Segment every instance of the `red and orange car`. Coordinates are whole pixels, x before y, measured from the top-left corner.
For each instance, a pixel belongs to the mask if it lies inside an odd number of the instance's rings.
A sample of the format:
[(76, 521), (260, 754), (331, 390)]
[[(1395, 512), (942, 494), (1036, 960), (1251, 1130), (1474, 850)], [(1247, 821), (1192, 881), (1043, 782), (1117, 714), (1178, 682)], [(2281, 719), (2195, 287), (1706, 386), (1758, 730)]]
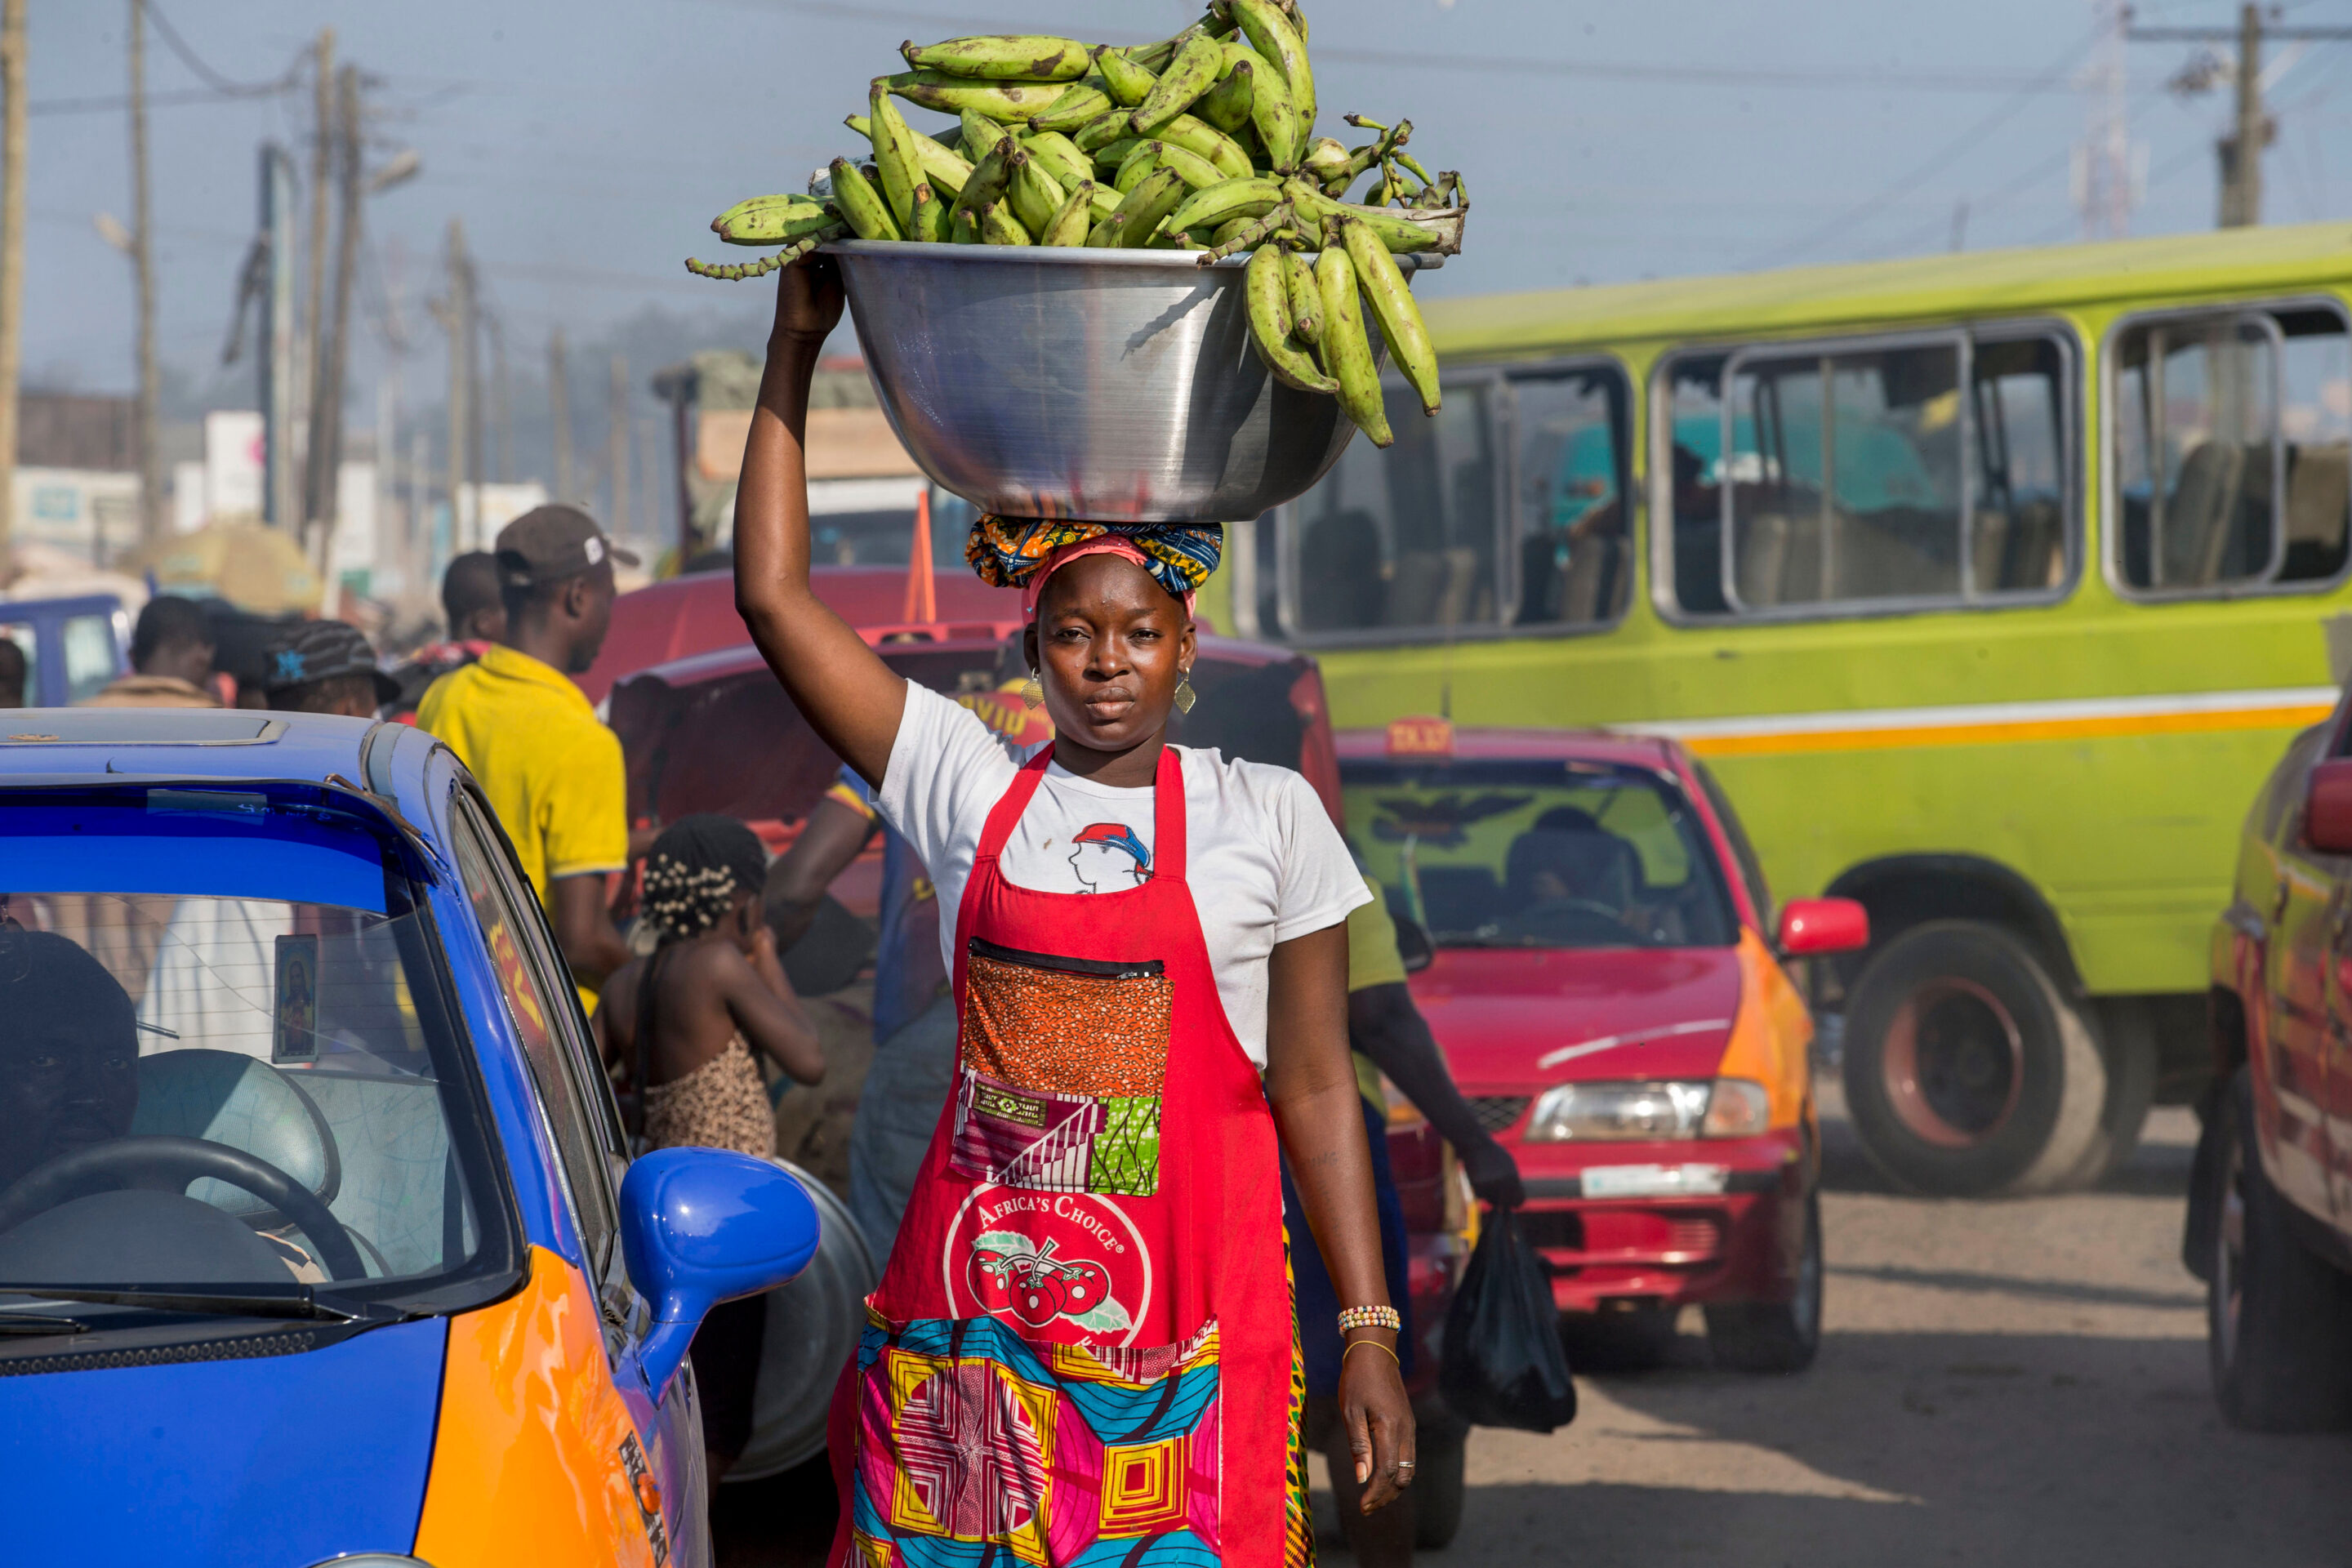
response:
[(1594, 732), (1455, 729), (1440, 720), (1411, 720), (1338, 736), (1348, 830), (1400, 921), (1421, 927), (1434, 954), (1411, 984), (1465, 1096), (1517, 1160), (1530, 1196), (1522, 1226), (1550, 1265), (1558, 1306), (1663, 1336), (1684, 1304), (1702, 1305), (1717, 1362), (1750, 1371), (1798, 1370), (1819, 1346), (1822, 1287), (1818, 1128), (1810, 1063), (1811, 1016), (1786, 961), (1863, 947), (1868, 919), (1850, 900), (1795, 900), (1778, 913), (1730, 805), (1699, 763), (1674, 742)]

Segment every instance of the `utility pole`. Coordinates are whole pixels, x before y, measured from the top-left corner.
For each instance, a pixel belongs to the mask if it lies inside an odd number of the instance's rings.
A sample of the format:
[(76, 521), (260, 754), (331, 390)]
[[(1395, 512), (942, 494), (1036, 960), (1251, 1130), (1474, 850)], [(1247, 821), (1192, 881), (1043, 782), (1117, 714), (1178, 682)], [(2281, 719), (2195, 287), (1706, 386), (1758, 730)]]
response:
[(2245, 4), (2235, 28), (2175, 26), (2133, 27), (2128, 34), (2133, 42), (2199, 42), (2209, 48), (2172, 80), (2173, 89), (2186, 96), (2210, 89), (2221, 65), (2210, 53), (2212, 45), (2234, 45), (2234, 60), (2230, 64), (2235, 89), (2235, 110), (2230, 131), (2216, 141), (2220, 180), (2219, 227), (2251, 226), (2260, 224), (2263, 196), (2261, 153), (2276, 136), (2276, 124), (2263, 108), (2265, 82), (2261, 62), (2264, 42), (2326, 42), (2352, 40), (2352, 27), (2291, 26), (2265, 18), (2257, 5)]
[(2098, 39), (2092, 62), (2076, 82), (2089, 98), (2084, 141), (2075, 149), (2074, 176), (2075, 203), (2083, 219), (2083, 237), (2087, 240), (2119, 239), (2127, 236), (2134, 197), (2136, 150), (2129, 138), (2127, 110), (2127, 51), (2129, 6), (2121, 0), (2092, 0)]
[(0, 585), (11, 575), (14, 485), (18, 439), (18, 398), (22, 342), (23, 243), (26, 213), (25, 181), (27, 118), (26, 96), (26, 0), (0, 0)]
[(467, 258), (462, 219), (453, 218), (448, 227), (447, 254), (449, 293), (443, 310), (443, 323), (449, 336), (448, 445), (448, 493), (452, 510), (452, 552), (471, 546), (467, 501), (468, 489), (477, 479), (476, 421), (473, 407), (475, 310), (470, 261)]
[(490, 420), (495, 453), (495, 474), (499, 483), (509, 482), (513, 479), (512, 438), (508, 364), (502, 321), (494, 311), (482, 319), (490, 342), (492, 362), (490, 400)]
[(611, 477), (611, 510), (604, 522), (605, 531), (615, 538), (625, 534), (628, 529), (630, 446), (629, 394), (626, 357), (615, 353), (611, 360), (610, 417), (609, 447)]
[(362, 220), (362, 200), (359, 74), (355, 67), (345, 65), (340, 73), (335, 163), (340, 207), (340, 229), (331, 319), (320, 371), (313, 384), (309, 446), (307, 521), (323, 525), (324, 533), (316, 545), (322, 572), (332, 531), (339, 520), (339, 481), (342, 446), (342, 416), (347, 376), (350, 315), (356, 274)]
[(297, 180), (291, 154), (273, 143), (261, 152), (260, 227), (266, 243), (267, 293), (260, 319), (261, 353), (257, 356), (265, 432), (264, 520), (268, 525), (299, 533), (301, 493), (293, 433), (298, 397), (295, 321), (293, 214)]
[(570, 501), (575, 499), (572, 473), (572, 449), (569, 396), (566, 342), (560, 325), (552, 331), (550, 340), (549, 395), (553, 448), (553, 499), (558, 501)]
[[(298, 352), (299, 387), (295, 405), (309, 413), (315, 412), (316, 391), (323, 373), (325, 308), (325, 265), (329, 231), (329, 186), (331, 167), (334, 29), (322, 27), (315, 47), (314, 136), (310, 186), (310, 229), (302, 333)], [(308, 453), (315, 449), (316, 429), (305, 431), (305, 474), (309, 475)], [(315, 480), (304, 484), (304, 501), (315, 492)], [(316, 519), (307, 512), (296, 521), (298, 528)]]
[(138, 389), (135, 416), (135, 439), (140, 479), (141, 535), (142, 542), (154, 542), (165, 531), (159, 428), (160, 376), (155, 344), (155, 309), (144, 66), (145, 0), (129, 0), (129, 100), (133, 205), (132, 256), (135, 275)]

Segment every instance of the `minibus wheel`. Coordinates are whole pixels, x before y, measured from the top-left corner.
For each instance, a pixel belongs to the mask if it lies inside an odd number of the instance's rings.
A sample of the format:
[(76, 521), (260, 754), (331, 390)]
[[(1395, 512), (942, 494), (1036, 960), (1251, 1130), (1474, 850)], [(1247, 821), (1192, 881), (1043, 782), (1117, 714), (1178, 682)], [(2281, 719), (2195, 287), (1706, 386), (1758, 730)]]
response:
[(2209, 1356), (2217, 1402), (2231, 1426), (2276, 1432), (2332, 1429), (2352, 1421), (2352, 1280), (2301, 1245), (2289, 1225), (2289, 1206), (2268, 1180), (2259, 1156), (2247, 1070), (2241, 1068), (2221, 1100), (2215, 1158), (2204, 1163), (2218, 1221), (2210, 1238), (2208, 1279)]
[(1914, 926), (1871, 957), (1849, 996), (1843, 1071), (1849, 1117), (1868, 1155), (1889, 1177), (1909, 1189), (1946, 1195), (2021, 1194), (2080, 1184), (2102, 1174), (2114, 1141), (2105, 1124), (2111, 1097), (2107, 1066), (2085, 1015), (2062, 994), (2033, 949), (2006, 929), (1983, 922), (1949, 920)]

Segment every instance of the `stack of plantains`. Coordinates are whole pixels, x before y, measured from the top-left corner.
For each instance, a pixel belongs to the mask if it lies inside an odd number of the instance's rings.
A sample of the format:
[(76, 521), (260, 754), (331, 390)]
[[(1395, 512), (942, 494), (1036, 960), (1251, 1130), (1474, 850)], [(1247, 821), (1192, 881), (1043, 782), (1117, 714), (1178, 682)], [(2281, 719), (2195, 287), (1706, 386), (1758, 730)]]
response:
[[(1412, 125), (1344, 117), (1373, 139), (1355, 149), (1315, 133), (1316, 88), (1297, 0), (1214, 0), (1200, 23), (1159, 43), (1125, 49), (1046, 36), (974, 37), (901, 49), (911, 69), (873, 81), (866, 112), (845, 122), (872, 143), (871, 158), (837, 158), (810, 181), (809, 194), (754, 197), (723, 212), (711, 226), (729, 244), (784, 247), (778, 254), (742, 265), (686, 264), (698, 276), (741, 280), (790, 266), (831, 239), (1192, 251), (1203, 265), (1248, 251), (1245, 287), (1253, 340), (1270, 373), (1288, 385), (1336, 395), (1350, 419), (1382, 447), (1392, 442), (1360, 296), (1428, 414), (1439, 407), (1435, 357), (1395, 254), (1457, 252), (1468, 198), (1458, 173), (1432, 175), (1405, 150)], [(893, 98), (957, 118), (956, 128), (934, 139), (909, 127)], [(1344, 199), (1362, 179), (1361, 203)]]

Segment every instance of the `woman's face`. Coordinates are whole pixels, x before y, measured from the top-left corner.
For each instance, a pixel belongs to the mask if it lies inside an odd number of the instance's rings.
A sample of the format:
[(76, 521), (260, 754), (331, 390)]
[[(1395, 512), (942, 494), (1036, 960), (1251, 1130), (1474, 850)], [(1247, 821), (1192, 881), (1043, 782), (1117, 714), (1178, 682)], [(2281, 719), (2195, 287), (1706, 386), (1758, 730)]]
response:
[(1138, 563), (1115, 554), (1084, 556), (1057, 570), (1047, 581), (1029, 637), (1029, 656), (1040, 672), (1046, 708), (1058, 737), (1099, 752), (1124, 752), (1158, 735), (1165, 728), (1176, 687), (1194, 659), (1194, 630), (1183, 608)]

